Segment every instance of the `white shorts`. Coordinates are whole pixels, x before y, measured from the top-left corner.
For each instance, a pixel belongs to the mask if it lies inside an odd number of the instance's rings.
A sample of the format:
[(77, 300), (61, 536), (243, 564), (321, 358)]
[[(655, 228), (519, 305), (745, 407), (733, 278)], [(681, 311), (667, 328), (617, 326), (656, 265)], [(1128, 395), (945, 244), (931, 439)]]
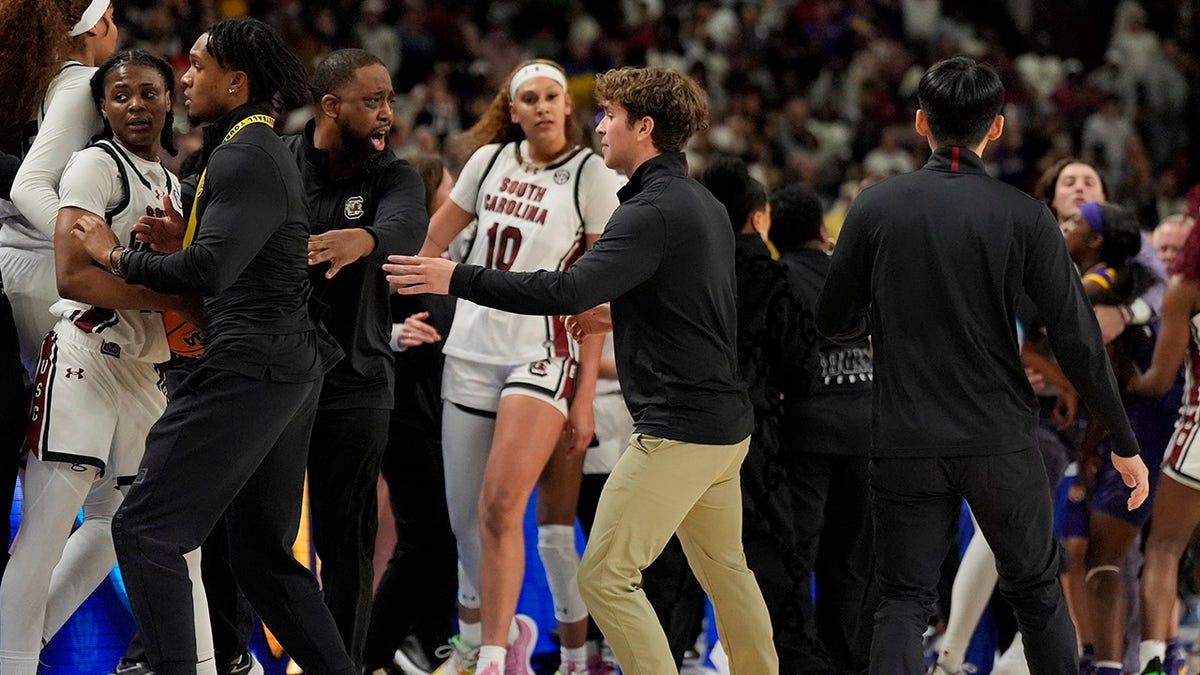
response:
[(160, 368), (149, 362), (109, 355), (103, 351), (103, 340), (81, 332), (71, 337), (51, 331), (44, 340), (38, 364), (27, 436), (29, 452), (40, 460), (95, 467), (102, 473), (112, 472), (118, 485), (125, 484), (135, 476), (143, 454), (148, 431), (164, 410), (167, 402), (165, 382)]
[(1200, 406), (1190, 404), (1185, 400), (1176, 423), (1174, 432), (1164, 454), (1162, 471), (1174, 479), (1194, 489), (1200, 490)]
[(0, 275), (3, 279), (5, 293), (11, 304), (21, 352), (21, 358), (31, 381), (38, 357), (41, 342), (59, 319), (50, 312), (50, 307), (60, 300), (57, 290), (54, 254), (51, 249), (25, 250), (8, 247), (0, 247)]
[(594, 400), (595, 430), (598, 445), (589, 448), (586, 455), (583, 470), (585, 474), (609, 474), (629, 444), (633, 433), (633, 420), (620, 392), (611, 393), (597, 393)]
[(444, 400), (472, 410), (495, 413), (502, 397), (513, 395), (523, 395), (550, 403), (566, 416), (570, 400), (573, 395), (577, 366), (575, 360), (569, 357), (552, 358), (519, 365), (492, 365), (446, 355), (443, 373), (442, 395)]

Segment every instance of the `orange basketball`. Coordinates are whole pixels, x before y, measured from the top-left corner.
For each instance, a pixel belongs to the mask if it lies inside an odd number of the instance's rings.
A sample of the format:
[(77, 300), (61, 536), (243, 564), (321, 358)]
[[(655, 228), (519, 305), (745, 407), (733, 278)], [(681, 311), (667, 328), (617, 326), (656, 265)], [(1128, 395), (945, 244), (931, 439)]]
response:
[(202, 342), (202, 332), (185, 320), (177, 313), (170, 311), (162, 311), (162, 319), (170, 350), (174, 354), (186, 357), (198, 357), (205, 351)]

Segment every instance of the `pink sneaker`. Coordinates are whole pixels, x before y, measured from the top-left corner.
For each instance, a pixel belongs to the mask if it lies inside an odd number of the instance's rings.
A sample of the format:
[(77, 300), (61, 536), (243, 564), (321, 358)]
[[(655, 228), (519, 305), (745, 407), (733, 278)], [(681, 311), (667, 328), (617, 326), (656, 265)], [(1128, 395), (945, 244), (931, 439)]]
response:
[(507, 645), (507, 651), (505, 663), (505, 675), (535, 675), (531, 663), (531, 658), (537, 642), (538, 632), (537, 626), (533, 619), (523, 614), (517, 614), (514, 618), (518, 626), (518, 636), (513, 642)]
[(611, 663), (601, 654), (594, 654), (588, 658), (587, 669), (587, 675), (615, 675), (617, 672), (616, 666)]

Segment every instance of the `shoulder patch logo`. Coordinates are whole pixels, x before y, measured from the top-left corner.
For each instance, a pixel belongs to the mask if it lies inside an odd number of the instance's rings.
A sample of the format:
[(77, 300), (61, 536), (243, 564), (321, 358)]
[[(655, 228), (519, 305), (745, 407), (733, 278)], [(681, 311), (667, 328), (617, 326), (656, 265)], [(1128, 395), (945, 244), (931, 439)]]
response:
[(356, 220), (362, 216), (364, 212), (363, 204), (365, 203), (361, 196), (355, 196), (348, 199), (345, 203), (344, 212), (345, 217), (350, 220)]
[(554, 182), (558, 185), (565, 185), (570, 179), (571, 175), (569, 169), (561, 168), (554, 171), (553, 178)]

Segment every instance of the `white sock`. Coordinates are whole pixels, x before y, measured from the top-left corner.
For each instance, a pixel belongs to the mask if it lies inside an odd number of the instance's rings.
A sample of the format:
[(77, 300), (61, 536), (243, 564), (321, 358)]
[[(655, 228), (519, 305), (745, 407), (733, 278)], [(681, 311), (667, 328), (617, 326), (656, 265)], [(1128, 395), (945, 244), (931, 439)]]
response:
[(560, 659), (563, 664), (571, 663), (578, 667), (586, 667), (588, 656), (587, 644), (576, 648), (560, 647)]
[(1155, 640), (1143, 640), (1140, 644), (1140, 658), (1139, 662), (1143, 670), (1153, 658), (1158, 657), (1160, 661), (1165, 661), (1166, 647), (1165, 641)]
[(519, 627), (515, 615), (510, 624), (507, 639), (507, 644), (512, 644), (516, 641), (520, 634)]
[(1119, 661), (1104, 661), (1097, 661), (1093, 663), (1096, 670), (1103, 668), (1114, 669), (1120, 672), (1123, 668), (1123, 664)]
[(507, 651), (506, 647), (495, 646), (491, 645), (485, 645), (480, 648), (478, 662), (477, 660), (476, 672), (482, 672), (491, 664), (497, 664), (499, 668), (499, 672), (503, 675), (505, 668), (505, 664)]
[(482, 627), (480, 622), (471, 623), (460, 620), (459, 625), (459, 633), (463, 640), (472, 645), (480, 645), (482, 641)]

